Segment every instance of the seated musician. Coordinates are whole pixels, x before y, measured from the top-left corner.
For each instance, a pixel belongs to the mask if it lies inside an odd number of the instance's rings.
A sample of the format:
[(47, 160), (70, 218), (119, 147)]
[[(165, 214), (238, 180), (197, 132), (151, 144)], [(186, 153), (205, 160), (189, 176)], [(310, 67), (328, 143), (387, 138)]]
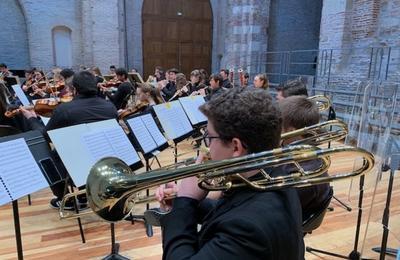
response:
[[(51, 118), (46, 126), (43, 126), (37, 117), (36, 113), (33, 111), (21, 109), (24, 115), (29, 121), (32, 130), (40, 130), (44, 133), (50, 130), (86, 123), (90, 123), (110, 119), (117, 118), (117, 111), (114, 105), (108, 101), (97, 97), (97, 87), (95, 78), (89, 71), (83, 71), (74, 75), (72, 83), (76, 94), (74, 98), (71, 102), (61, 104), (55, 109)], [(60, 182), (50, 187), (57, 198), (51, 200), (50, 205), (54, 208), (59, 208), (60, 202), (64, 194), (64, 182)], [(72, 202), (66, 205), (66, 209), (72, 209)], [(79, 201), (85, 204), (85, 198)]]
[(193, 70), (190, 75), (190, 83), (187, 88), (188, 88), (187, 96), (188, 95), (200, 95), (204, 96), (206, 95), (205, 90), (207, 86), (206, 85), (202, 83), (202, 78), (201, 74), (199, 70)]
[(129, 115), (137, 113), (147, 112), (151, 111), (151, 107), (155, 105), (157, 105), (163, 103), (163, 101), (160, 94), (158, 89), (151, 86), (150, 83), (140, 83), (137, 85), (136, 94), (136, 103), (131, 104), (130, 106), (125, 109), (121, 110), (118, 110), (118, 114), (121, 115), (125, 114)]
[[(197, 176), (182, 180), (178, 185), (171, 183), (157, 189), (156, 195), (162, 208), (168, 206), (172, 207), (170, 212), (161, 217), (163, 249), (163, 259), (304, 259), (304, 244), (301, 229), (301, 209), (297, 193), (293, 188), (272, 191), (256, 191), (248, 187), (238, 188), (224, 192), (222, 197), (214, 207), (208, 209), (208, 213), (202, 221), (201, 231), (197, 231), (197, 221), (200, 213), (198, 205), (207, 195), (207, 191), (199, 189)], [(211, 160), (222, 160), (271, 149), (279, 147), (281, 130), (281, 117), (277, 106), (266, 91), (236, 88), (218, 95), (199, 108), (208, 118), (207, 132), (204, 137), (205, 144), (209, 147)], [(241, 174), (250, 179), (257, 178), (261, 175), (258, 169)], [(171, 201), (164, 201), (165, 196), (171, 195), (173, 191), (177, 191), (177, 197)]]
[(116, 69), (115, 65), (110, 65), (109, 70), (109, 75), (111, 76), (115, 76), (116, 74)]
[[(117, 80), (121, 82), (118, 87), (117, 92), (113, 93), (106, 91), (105, 93), (108, 98), (112, 101), (117, 109), (124, 109), (127, 103), (129, 96), (134, 93), (135, 89), (131, 82), (128, 79), (128, 75), (127, 71), (123, 68), (119, 68), (116, 70), (116, 74)], [(106, 90), (106, 87), (100, 87), (104, 90)]]
[(281, 100), (290, 96), (295, 96), (299, 95), (308, 96), (307, 87), (305, 83), (299, 78), (297, 79), (291, 80), (285, 83), (284, 85), (277, 87), (277, 100)]
[(161, 93), (166, 101), (171, 99), (174, 95), (177, 90), (176, 85), (176, 75), (179, 71), (176, 69), (174, 68), (167, 71), (168, 76), (167, 80), (168, 80), (167, 84), (160, 84), (159, 86)]
[(1, 78), (13, 76), (12, 72), (10, 70), (9, 72), (8, 66), (4, 63), (0, 63), (0, 76)]
[(229, 77), (229, 70), (227, 69), (221, 69), (220, 72), (220, 74), (222, 78), (222, 84), (221, 82), (223, 88), (228, 89), (233, 88), (233, 84), (230, 82)]
[(255, 75), (253, 83), (255, 88), (268, 89), (269, 84), (268, 80), (268, 76), (267, 78), (266, 74), (262, 73), (262, 74)]
[[(308, 99), (304, 96), (292, 96), (279, 101), (279, 105), (282, 115), (282, 133), (288, 132), (317, 124), (319, 123), (320, 116), (318, 107), (314, 101)], [(329, 195), (330, 191), (330, 185), (327, 183), (308, 187), (298, 188), (297, 189), (302, 207), (303, 217), (303, 221), (307, 219), (313, 213), (320, 209), (322, 203), (324, 203)], [(306, 170), (315, 169), (321, 162), (318, 160), (302, 163), (299, 164)], [(301, 137), (286, 140), (282, 145), (289, 145), (293, 142), (301, 139)], [(290, 166), (285, 169), (290, 172), (288, 168), (292, 167)], [(325, 173), (323, 176), (328, 174)]]
[(210, 100), (211, 98), (220, 94), (226, 91), (226, 89), (222, 86), (223, 82), (222, 76), (219, 74), (212, 74), (210, 77), (210, 85), (211, 91), (207, 94), (205, 98), (206, 100)]

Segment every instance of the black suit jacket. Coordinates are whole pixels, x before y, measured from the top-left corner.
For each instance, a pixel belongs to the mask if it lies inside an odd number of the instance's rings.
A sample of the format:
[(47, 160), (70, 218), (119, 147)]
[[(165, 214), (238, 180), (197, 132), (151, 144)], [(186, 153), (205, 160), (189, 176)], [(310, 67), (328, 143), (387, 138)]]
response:
[(76, 125), (84, 123), (88, 123), (110, 119), (117, 119), (118, 115), (117, 111), (115, 107), (111, 102), (96, 96), (93, 97), (77, 96), (70, 102), (61, 104), (54, 110), (53, 114), (45, 128), (38, 118), (30, 118), (29, 121), (32, 130), (40, 130), (44, 133), (50, 130), (56, 129), (69, 126)]
[(220, 199), (215, 207), (211, 209), (204, 219), (201, 231), (197, 232), (197, 217), (201, 212), (197, 201), (189, 198), (179, 197), (174, 200), (173, 210), (160, 220), (163, 231), (163, 259), (172, 259), (176, 260), (185, 259), (265, 259), (304, 259), (304, 245), (301, 224), (301, 209), (296, 190), (289, 189), (271, 192), (259, 192), (246, 189), (242, 189), (231, 193)]

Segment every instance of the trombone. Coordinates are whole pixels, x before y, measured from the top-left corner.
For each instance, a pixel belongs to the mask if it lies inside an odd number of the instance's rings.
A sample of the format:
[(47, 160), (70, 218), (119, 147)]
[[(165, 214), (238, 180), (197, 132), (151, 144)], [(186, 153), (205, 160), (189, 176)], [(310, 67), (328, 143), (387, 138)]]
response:
[(313, 96), (307, 98), (310, 100), (311, 100), (315, 101), (318, 107), (320, 112), (327, 110), (332, 106), (331, 102), (329, 98), (323, 95), (317, 95)]
[[(296, 144), (297, 145), (305, 144), (318, 146), (330, 141), (335, 141), (339, 140), (343, 138), (347, 135), (347, 127), (345, 123), (339, 120), (331, 120), (290, 132), (282, 134), (281, 139), (282, 141), (300, 136), (304, 137), (300, 140), (292, 143), (292, 145)], [(74, 213), (65, 211), (65, 203), (70, 200), (74, 198), (78, 195), (84, 194), (87, 190), (82, 190), (77, 192), (65, 195), (61, 203), (60, 208), (59, 214), (61, 219), (67, 219), (74, 218), (92, 213), (91, 211), (87, 211), (83, 212), (78, 215)], [(178, 163), (166, 166), (159, 169), (165, 172), (176, 169), (179, 167), (186, 167), (195, 163), (196, 158), (194, 157), (178, 162)], [(319, 169), (317, 169), (321, 174), (325, 172), (329, 166), (326, 166), (331, 163), (327, 157), (325, 164)], [(140, 199), (147, 202), (153, 200), (151, 197), (146, 199)], [(200, 148), (204, 154), (208, 152), (205, 148)], [(329, 126), (336, 130), (330, 130), (324, 131), (324, 129), (328, 129)], [(146, 177), (149, 173), (145, 173)], [(305, 151), (309, 151), (308, 149)]]
[[(364, 150), (348, 146), (322, 149), (314, 146), (306, 145), (284, 147), (268, 151), (217, 161), (210, 161), (203, 163), (170, 170), (160, 169), (137, 175), (132, 172), (128, 165), (119, 159), (112, 157), (103, 158), (93, 166), (87, 180), (86, 191), (89, 204), (95, 214), (107, 221), (112, 222), (121, 220), (128, 216), (136, 204), (146, 203), (154, 199), (151, 197), (138, 195), (141, 191), (170, 182), (193, 176), (199, 177), (199, 187), (208, 190), (227, 190), (247, 186), (253, 189), (267, 191), (290, 187), (302, 187), (359, 176), (371, 170), (374, 164), (374, 155)], [(349, 152), (359, 155), (364, 159), (362, 165), (350, 172), (342, 173), (333, 176), (319, 177), (328, 170), (330, 163), (329, 155)], [(278, 176), (270, 176), (264, 169), (286, 165), (293, 164), (297, 166), (298, 171), (290, 175)], [(299, 163), (318, 159), (322, 162), (318, 168), (306, 172)], [(264, 178), (252, 181), (239, 174), (255, 170), (259, 170)], [(73, 214), (63, 218), (73, 218), (79, 215)]]

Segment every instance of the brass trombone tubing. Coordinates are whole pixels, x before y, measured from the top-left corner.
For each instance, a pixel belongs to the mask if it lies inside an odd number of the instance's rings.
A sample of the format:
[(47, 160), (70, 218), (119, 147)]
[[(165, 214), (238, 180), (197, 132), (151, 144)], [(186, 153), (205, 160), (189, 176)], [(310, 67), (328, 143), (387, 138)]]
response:
[(327, 110), (332, 106), (331, 102), (329, 98), (323, 95), (317, 95), (313, 96), (307, 98), (310, 100), (311, 100), (315, 101), (318, 107), (320, 112)]
[[(372, 154), (361, 149), (347, 146), (343, 147), (320, 149), (315, 147), (304, 145), (276, 149), (269, 151), (218, 161), (211, 161), (201, 164), (189, 166), (168, 171), (162, 170), (156, 170), (137, 176), (130, 174), (126, 165), (117, 158), (105, 158), (99, 161), (92, 169), (87, 181), (87, 193), (89, 203), (94, 212), (105, 220), (111, 222), (120, 220), (126, 217), (132, 210), (132, 200), (135, 204), (148, 202), (150, 200), (134, 200), (137, 193), (146, 189), (170, 182), (197, 175), (200, 187), (212, 190), (225, 190), (229, 188), (234, 188), (246, 185), (259, 190), (274, 190), (282, 188), (308, 186), (346, 178), (358, 176), (365, 173), (371, 169), (374, 163), (374, 158)], [(239, 184), (231, 181), (243, 178), (237, 174), (286, 164), (325, 158), (329, 156), (341, 152), (353, 152), (363, 157), (363, 165), (351, 172), (327, 177), (319, 177), (322, 173), (326, 172), (328, 165), (311, 172), (302, 172), (287, 176), (282, 176), (275, 178), (269, 178), (253, 182), (246, 181)], [(213, 180), (223, 178), (223, 184), (219, 186), (209, 186), (208, 180)]]

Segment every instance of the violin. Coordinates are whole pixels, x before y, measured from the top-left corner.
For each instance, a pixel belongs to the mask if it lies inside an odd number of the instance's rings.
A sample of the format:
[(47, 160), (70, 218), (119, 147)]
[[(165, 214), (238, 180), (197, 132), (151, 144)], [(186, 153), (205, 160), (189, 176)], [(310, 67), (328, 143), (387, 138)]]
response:
[(69, 102), (74, 98), (71, 96), (66, 96), (65, 98), (57, 100), (53, 99), (41, 99), (37, 100), (34, 106), (23, 106), (16, 108), (7, 110), (5, 113), (5, 117), (11, 118), (21, 113), (21, 108), (23, 108), (29, 110), (34, 110), (36, 114), (46, 117), (51, 117), (54, 110), (59, 104), (67, 102)]
[(118, 117), (118, 119), (122, 120), (126, 117), (132, 115), (136, 113), (140, 113), (144, 111), (149, 105), (149, 103), (147, 102), (141, 102), (132, 107), (127, 109), (122, 112)]
[(53, 93), (61, 91), (65, 87), (65, 83), (64, 81), (61, 81), (54, 83), (54, 85), (49, 85), (46, 89), (45, 91), (50, 94)]

